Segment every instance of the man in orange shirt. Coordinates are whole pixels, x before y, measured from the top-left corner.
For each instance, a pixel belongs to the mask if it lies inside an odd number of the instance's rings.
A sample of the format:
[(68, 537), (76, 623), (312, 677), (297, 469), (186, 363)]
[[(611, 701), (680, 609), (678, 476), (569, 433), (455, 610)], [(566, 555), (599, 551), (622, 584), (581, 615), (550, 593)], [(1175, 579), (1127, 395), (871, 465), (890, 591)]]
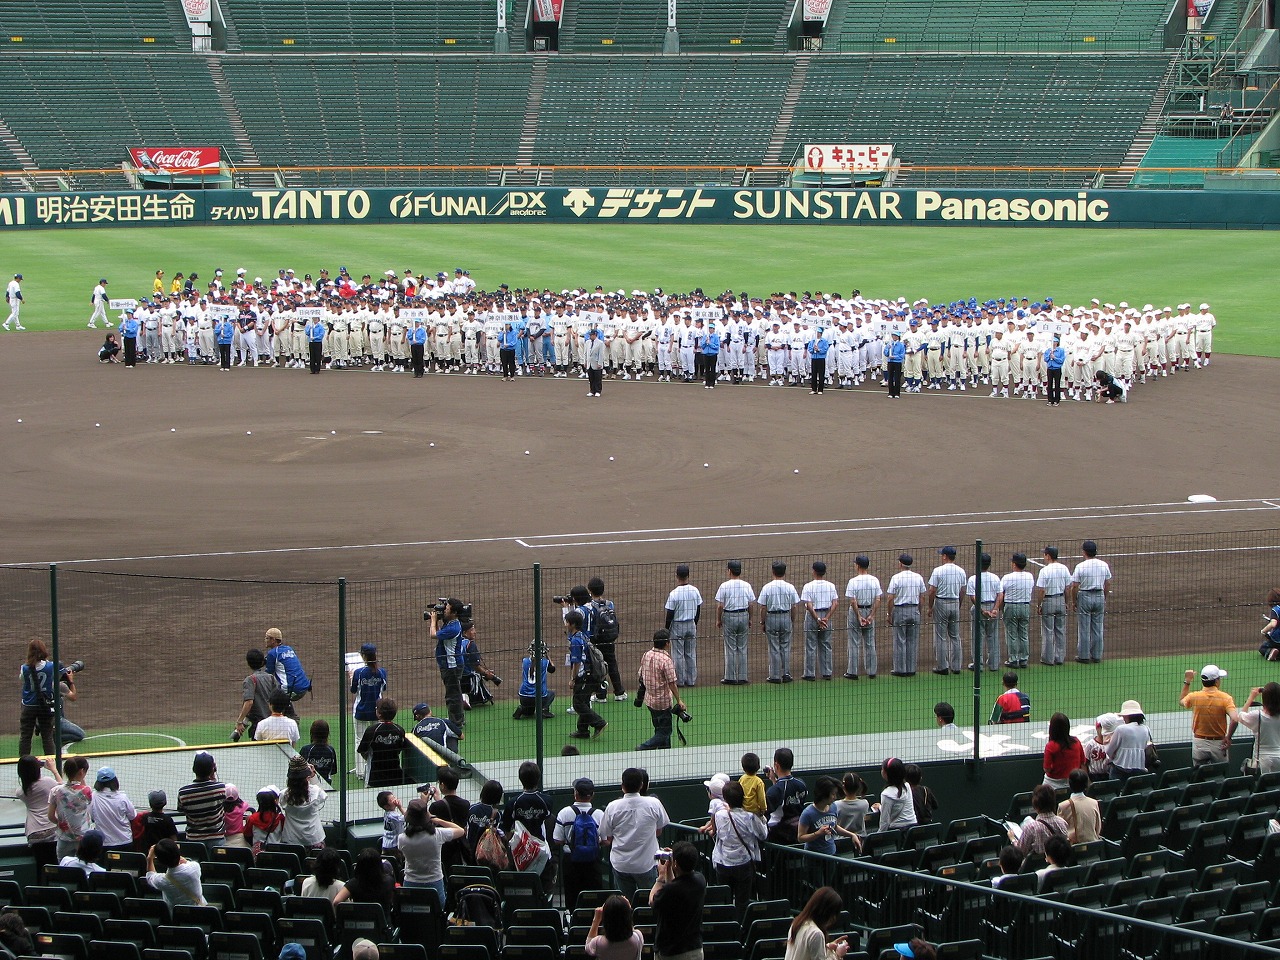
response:
[(1226, 760), (1231, 741), (1227, 735), (1228, 719), (1235, 722), (1238, 717), (1236, 706), (1232, 697), (1220, 688), (1220, 681), (1227, 677), (1227, 672), (1210, 663), (1201, 670), (1202, 690), (1190, 693), (1190, 685), (1195, 675), (1193, 670), (1186, 670), (1182, 687), (1181, 706), (1192, 710), (1192, 758), (1194, 767)]

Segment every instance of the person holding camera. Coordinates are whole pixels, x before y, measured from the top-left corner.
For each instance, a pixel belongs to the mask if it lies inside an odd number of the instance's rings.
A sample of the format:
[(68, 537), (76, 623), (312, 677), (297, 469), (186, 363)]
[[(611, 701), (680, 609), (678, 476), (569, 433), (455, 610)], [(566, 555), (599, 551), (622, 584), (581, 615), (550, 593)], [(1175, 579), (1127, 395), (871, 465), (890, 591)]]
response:
[(38, 729), (45, 755), (55, 754), (53, 688), (57, 680), (57, 670), (44, 643), (39, 640), (32, 640), (28, 646), (26, 661), (20, 669), (21, 693), (19, 756), (30, 754), (34, 734)]
[[(587, 585), (593, 609), (590, 637), (603, 656), (613, 690), (615, 701), (624, 701), (628, 699), (617, 662), (616, 645), (619, 638), (619, 627), (614, 603), (604, 598), (605, 586), (602, 577), (596, 576), (589, 579)], [(603, 690), (599, 698), (602, 702), (607, 696), (607, 690)]]
[(638, 673), (639, 691), (634, 706), (649, 706), (654, 733), (650, 738), (638, 746), (638, 750), (670, 749), (674, 713), (678, 711), (687, 716), (685, 705), (680, 697), (674, 663), (667, 649), (670, 638), (669, 632), (664, 629), (654, 632), (652, 649), (642, 657)]
[(658, 856), (658, 875), (651, 890), (650, 903), (656, 924), (654, 953), (656, 960), (702, 960), (702, 917), (707, 885), (704, 876), (697, 870), (700, 860), (697, 849), (687, 841), (677, 842), (669, 851), (661, 851)]
[(463, 668), (461, 683), (463, 696), (464, 709), (490, 705), (494, 699), (485, 682), (490, 681), (496, 686), (501, 685), (503, 679), (484, 665), (483, 656), (478, 645), (474, 620), (465, 616), (460, 621), (462, 634)]
[(466, 721), (463, 704), (461, 687), (464, 661), (464, 648), (460, 618), (464, 611), (464, 605), (458, 599), (450, 598), (434, 606), (428, 612), (431, 632), (436, 640), (435, 656), (444, 688), (448, 718), (458, 731), (459, 740), (463, 739), (463, 730)]
[(577, 718), (577, 730), (568, 735), (573, 739), (588, 739), (599, 736), (608, 724), (592, 707), (592, 700), (595, 693), (601, 689), (601, 680), (593, 670), (587, 646), (589, 641), (584, 631), (584, 617), (580, 610), (572, 609), (564, 617), (569, 636), (569, 663), (573, 672), (573, 705)]

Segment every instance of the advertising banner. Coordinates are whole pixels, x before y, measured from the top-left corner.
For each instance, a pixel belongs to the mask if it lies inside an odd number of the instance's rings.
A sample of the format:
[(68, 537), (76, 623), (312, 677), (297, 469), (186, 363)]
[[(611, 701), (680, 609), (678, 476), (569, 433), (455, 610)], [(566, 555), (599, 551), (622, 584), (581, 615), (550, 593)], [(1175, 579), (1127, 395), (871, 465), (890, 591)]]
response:
[(826, 22), (830, 11), (831, 4), (831, 0), (804, 0), (803, 20), (806, 22)]
[(888, 170), (893, 157), (893, 145), (845, 144), (809, 144), (804, 147), (804, 172), (818, 174), (884, 172)]
[(179, 177), (194, 177), (219, 174), (222, 150), (218, 147), (173, 147), (152, 147), (128, 148), (133, 164), (144, 172)]
[(852, 187), (819, 189), (650, 187), (547, 188), (536, 190), (502, 188), (421, 188), (233, 189), (0, 194), (0, 232), (15, 229), (139, 225), (252, 224), (537, 222), (556, 223), (795, 223), (865, 225), (947, 225), (1035, 227), (1175, 227), (1275, 229), (1280, 226), (1280, 192), (1256, 191), (869, 189)]
[(534, 18), (537, 22), (548, 23), (560, 21), (563, 4), (563, 0), (534, 0)]

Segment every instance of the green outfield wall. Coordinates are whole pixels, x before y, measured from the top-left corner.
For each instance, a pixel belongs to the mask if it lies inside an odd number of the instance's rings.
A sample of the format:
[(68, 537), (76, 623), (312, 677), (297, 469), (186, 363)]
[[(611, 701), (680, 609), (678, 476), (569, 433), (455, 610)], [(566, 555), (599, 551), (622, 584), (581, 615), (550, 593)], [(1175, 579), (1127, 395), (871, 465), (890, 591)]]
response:
[(1280, 228), (1280, 191), (1027, 190), (1023, 191), (967, 190), (644, 188), (554, 188), (540, 189), (477, 188), (413, 189), (368, 188), (41, 193), (0, 195), (0, 231), (49, 227), (148, 226), (263, 223), (284, 224), (482, 222), (770, 223), (1112, 227), (1235, 229)]

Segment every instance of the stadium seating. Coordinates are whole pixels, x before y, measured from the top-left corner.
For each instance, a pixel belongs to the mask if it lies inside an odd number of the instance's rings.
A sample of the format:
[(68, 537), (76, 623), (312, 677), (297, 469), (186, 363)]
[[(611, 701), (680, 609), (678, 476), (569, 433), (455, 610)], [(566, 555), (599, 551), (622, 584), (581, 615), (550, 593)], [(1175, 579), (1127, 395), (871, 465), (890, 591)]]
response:
[(661, 0), (638, 0), (622, 4), (615, 0), (568, 0), (564, 8), (559, 39), (561, 52), (600, 52), (604, 50), (622, 52), (657, 52), (661, 50), (667, 22), (667, 4)]
[(42, 169), (112, 167), (127, 159), (127, 148), (148, 145), (219, 145), (227, 149), (233, 160), (240, 160), (227, 115), (217, 98), (204, 59), (191, 56), (153, 56), (130, 54), (43, 54), (31, 56), (0, 58), (0, 88), (6, 92), (0, 111), (11, 129)]
[[(395, 53), (448, 50), (492, 50), (497, 24), (496, 4), (467, 0), (273, 0), (269, 4), (256, 0), (221, 0), (233, 34), (228, 49), (250, 51), (344, 51), (367, 50)], [(510, 25), (512, 50), (523, 50), (523, 19)]]
[(118, 3), (75, 0), (0, 0), (0, 40), (7, 49), (6, 55), (28, 48), (75, 50), (164, 49), (191, 49), (191, 36), (180, 6), (175, 8), (164, 0), (133, 0)]
[[(225, 60), (222, 66), (258, 155), (284, 165), (341, 164), (481, 164), (509, 162), (515, 157), (527, 95), (531, 65), (525, 61), (508, 62), (502, 70), (493, 69), (493, 59), (473, 56), (418, 58), (379, 57), (376, 61), (353, 57), (313, 58), (244, 56)], [(457, 175), (455, 182), (485, 183), (486, 171)]]
[[(549, 64), (534, 152), (534, 161), (547, 164), (688, 164), (723, 163), (733, 166), (759, 161), (767, 146), (791, 71), (791, 64), (782, 57), (658, 57), (555, 59)], [(673, 177), (688, 181), (687, 173)]]
[(678, 6), (677, 18), (682, 51), (729, 51), (739, 46), (765, 50), (786, 51), (786, 25), (794, 4), (783, 0), (683, 0)]
[(1143, 158), (1132, 180), (1131, 186), (1169, 189), (1174, 188), (1202, 188), (1204, 180), (1204, 174), (1195, 170), (1177, 171), (1143, 168), (1212, 168), (1217, 166), (1218, 152), (1226, 146), (1231, 138), (1211, 138), (1205, 139), (1189, 137), (1157, 136)]
[[(782, 156), (789, 159), (804, 143), (895, 143), (897, 155), (913, 165), (943, 166), (979, 163), (1004, 167), (1069, 165), (1087, 168), (1118, 165), (1149, 107), (1168, 59), (1159, 54), (1095, 56), (1053, 55), (1034, 57), (992, 54), (977, 56), (816, 57), (812, 60)], [(958, 174), (945, 182), (957, 185), (990, 183), (990, 177)], [(1077, 186), (1089, 176), (1083, 172), (1054, 177), (1057, 185)]]
[(1162, 0), (1064, 0), (1060, 3), (1010, 3), (1005, 0), (976, 0), (968, 4), (947, 3), (943, 0), (914, 0), (904, 3), (885, 3), (874, 0), (847, 0), (840, 21), (829, 23), (823, 49), (852, 49), (881, 48), (942, 49), (973, 50), (982, 47), (993, 49), (1081, 50), (1094, 43), (1105, 44), (1111, 49), (1160, 50), (1163, 45), (1163, 22), (1170, 5)]

